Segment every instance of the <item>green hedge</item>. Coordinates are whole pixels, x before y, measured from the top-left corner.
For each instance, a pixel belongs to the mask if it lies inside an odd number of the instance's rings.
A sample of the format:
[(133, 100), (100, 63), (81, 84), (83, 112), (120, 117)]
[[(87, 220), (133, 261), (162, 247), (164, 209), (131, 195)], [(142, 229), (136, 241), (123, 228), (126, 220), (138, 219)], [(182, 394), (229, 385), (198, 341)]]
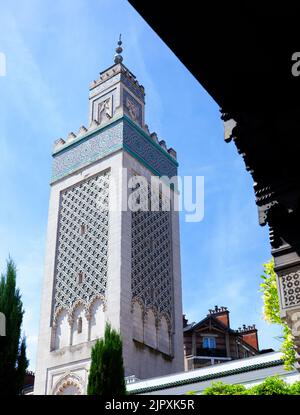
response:
[[(300, 395), (300, 381), (297, 381), (290, 385), (284, 381), (278, 376), (266, 377), (265, 381), (260, 384), (254, 386), (250, 388), (246, 388), (245, 386), (240, 384), (232, 385), (226, 384), (222, 382), (212, 382), (212, 385), (204, 390), (202, 393), (204, 395)], [(198, 392), (191, 392), (186, 393), (189, 394), (195, 394)]]

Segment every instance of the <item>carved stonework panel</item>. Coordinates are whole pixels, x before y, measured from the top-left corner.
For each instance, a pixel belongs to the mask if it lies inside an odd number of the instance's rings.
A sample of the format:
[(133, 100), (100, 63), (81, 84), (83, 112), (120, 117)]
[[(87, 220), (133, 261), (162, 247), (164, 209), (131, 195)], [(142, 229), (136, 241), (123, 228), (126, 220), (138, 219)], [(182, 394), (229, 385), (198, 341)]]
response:
[(109, 122), (115, 113), (116, 107), (120, 106), (120, 96), (119, 91), (117, 87), (110, 89), (105, 93), (105, 92), (101, 95), (99, 94), (92, 99), (90, 103), (90, 109), (89, 120), (91, 126), (93, 120), (98, 122), (99, 125), (106, 124)]
[(142, 124), (142, 107), (140, 103), (130, 94), (124, 89), (123, 92), (123, 104), (124, 108), (132, 120), (139, 123), (141, 126)]
[(110, 173), (107, 171), (73, 186), (62, 192), (60, 201), (58, 234), (55, 275), (55, 287), (53, 312), (55, 317), (57, 309), (63, 308), (69, 311), (70, 316), (76, 304), (82, 303), (87, 310), (89, 305), (99, 294), (104, 297), (107, 283), (108, 237), (109, 218), (108, 214), (109, 182)]
[(85, 390), (83, 379), (75, 374), (71, 373), (68, 373), (62, 377), (56, 384), (53, 389), (52, 392), (53, 395), (83, 395)]
[(113, 113), (112, 102), (112, 96), (109, 97), (99, 103), (98, 104), (98, 119), (99, 125), (108, 121), (112, 118)]
[(290, 328), (291, 330), (291, 334), (295, 348), (295, 367), (299, 372), (300, 370), (300, 306), (286, 310), (286, 314), (285, 315), (284, 320)]
[(281, 300), (282, 304), (281, 305), (283, 309), (295, 306), (300, 305), (300, 269), (291, 271), (285, 274), (279, 271), (278, 273), (281, 295)]

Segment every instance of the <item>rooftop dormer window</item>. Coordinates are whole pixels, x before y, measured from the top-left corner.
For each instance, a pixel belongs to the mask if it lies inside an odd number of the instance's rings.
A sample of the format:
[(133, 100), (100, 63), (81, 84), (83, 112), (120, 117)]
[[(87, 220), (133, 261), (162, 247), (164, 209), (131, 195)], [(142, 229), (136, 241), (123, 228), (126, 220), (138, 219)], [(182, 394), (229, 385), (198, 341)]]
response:
[(204, 337), (203, 340), (203, 348), (215, 349), (216, 347), (216, 339), (213, 337)]

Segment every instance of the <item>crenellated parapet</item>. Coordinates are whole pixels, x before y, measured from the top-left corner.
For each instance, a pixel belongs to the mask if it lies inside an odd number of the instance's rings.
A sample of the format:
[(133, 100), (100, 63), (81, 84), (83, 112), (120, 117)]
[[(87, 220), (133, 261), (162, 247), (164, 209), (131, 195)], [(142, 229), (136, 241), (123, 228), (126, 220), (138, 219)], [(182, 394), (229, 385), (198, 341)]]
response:
[(176, 161), (177, 155), (176, 151), (172, 148), (167, 148), (167, 144), (166, 144), (165, 140), (159, 140), (159, 139), (156, 132), (153, 132), (149, 134), (152, 140), (157, 144), (172, 157), (173, 157)]
[(103, 90), (107, 87), (107, 81), (111, 79), (110, 84), (114, 84), (114, 82), (121, 81), (135, 94), (142, 100), (144, 101), (145, 93), (144, 87), (138, 82), (135, 75), (122, 63), (118, 63), (113, 65), (104, 71), (100, 73), (99, 78), (93, 81), (90, 85), (90, 92), (92, 96), (93, 96)]

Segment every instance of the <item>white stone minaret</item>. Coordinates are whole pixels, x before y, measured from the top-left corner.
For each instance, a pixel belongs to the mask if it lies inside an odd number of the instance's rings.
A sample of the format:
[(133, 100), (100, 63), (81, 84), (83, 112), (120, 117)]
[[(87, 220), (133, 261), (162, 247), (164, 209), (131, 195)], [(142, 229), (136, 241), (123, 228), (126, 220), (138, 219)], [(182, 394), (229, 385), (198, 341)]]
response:
[(100, 78), (90, 86), (89, 128), (81, 126), (77, 134), (70, 133), (66, 140), (60, 139), (55, 142), (54, 148), (43, 289), (35, 385), (34, 394), (85, 394), (86, 390), (91, 350), (96, 339), (103, 336), (106, 320), (120, 332), (123, 340), (123, 354), (126, 376), (134, 375), (138, 378), (152, 377), (183, 370), (182, 312), (178, 213), (173, 208), (177, 194), (171, 190), (172, 198), (171, 211), (147, 212), (141, 210), (134, 212), (126, 208), (128, 197), (127, 191), (129, 178), (136, 174), (145, 177), (149, 183), (153, 176), (177, 176), (176, 151), (167, 148), (164, 140), (158, 141), (156, 133), (150, 134), (144, 120), (144, 89), (122, 62), (122, 43), (120, 38), (113, 65), (100, 74)]

